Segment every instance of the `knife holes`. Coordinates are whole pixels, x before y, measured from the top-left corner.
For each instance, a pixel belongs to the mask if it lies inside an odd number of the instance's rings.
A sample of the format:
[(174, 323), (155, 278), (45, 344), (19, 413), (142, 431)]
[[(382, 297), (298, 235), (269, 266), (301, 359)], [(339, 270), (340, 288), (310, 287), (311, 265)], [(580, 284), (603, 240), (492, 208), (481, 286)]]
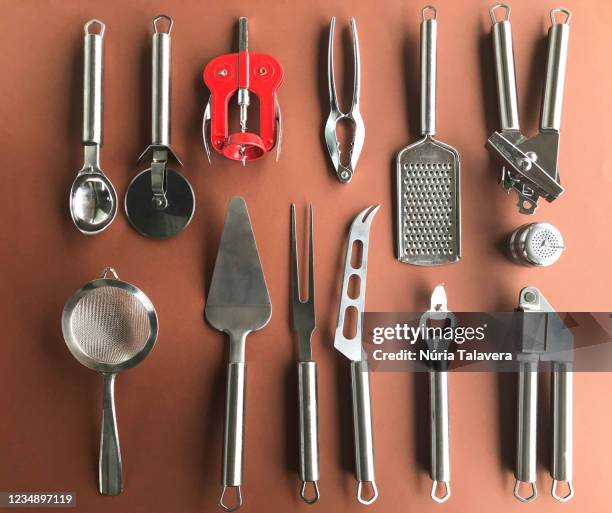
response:
[(354, 300), (359, 297), (361, 281), (360, 276), (354, 274), (349, 277), (347, 288), (347, 294), (350, 298)]
[(359, 269), (362, 267), (363, 255), (363, 243), (359, 240), (355, 240), (352, 245), (351, 252), (350, 262), (353, 269)]
[(358, 312), (357, 308), (353, 306), (350, 306), (346, 308), (345, 312), (343, 330), (343, 335), (346, 339), (351, 340), (355, 339), (357, 332)]

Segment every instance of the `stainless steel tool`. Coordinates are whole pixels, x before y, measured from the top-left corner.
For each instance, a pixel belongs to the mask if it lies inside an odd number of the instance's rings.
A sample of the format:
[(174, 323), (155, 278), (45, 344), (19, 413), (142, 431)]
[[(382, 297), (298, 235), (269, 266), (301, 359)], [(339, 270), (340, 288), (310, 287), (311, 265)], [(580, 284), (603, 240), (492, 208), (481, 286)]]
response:
[(421, 13), (421, 129), (423, 138), (400, 151), (396, 160), (397, 222), (397, 259), (408, 264), (431, 266), (457, 262), (461, 257), (460, 172), (460, 155), (454, 148), (435, 139), (436, 130), (435, 111), (436, 80), (437, 12), (435, 7), (425, 6)]
[[(356, 476), (358, 484), (357, 493), (357, 500), (364, 505), (370, 505), (378, 498), (378, 492), (375, 481), (375, 470), (369, 375), (367, 357), (362, 347), (362, 325), (361, 320), (365, 305), (366, 284), (370, 227), (373, 219), (380, 206), (378, 205), (361, 211), (354, 220), (350, 229), (346, 253), (340, 305), (334, 343), (334, 347), (351, 361), (351, 374)], [(357, 315), (354, 338), (348, 338), (351, 328), (345, 318), (351, 308)], [(368, 499), (363, 496), (364, 483), (371, 485), (371, 494)], [(354, 298), (350, 291), (351, 283), (358, 282), (358, 292)]]
[[(431, 496), (434, 501), (442, 503), (449, 499), (451, 495), (450, 480), (450, 448), (449, 425), (448, 386), (448, 365), (446, 360), (430, 362), (429, 380), (430, 384), (430, 417), (431, 471), (432, 485)], [(430, 321), (448, 321), (453, 328), (457, 324), (456, 317), (447, 309), (447, 299), (443, 283), (435, 287), (431, 297), (430, 309), (424, 313), (420, 320), (420, 324), (423, 328), (427, 328)], [(450, 341), (442, 338), (425, 338), (429, 352), (448, 352)], [(440, 485), (444, 485), (444, 495), (438, 496), (438, 490)]]
[[(291, 284), (293, 327), (298, 339), (299, 359), (297, 368), (298, 376), (300, 443), (299, 477), (301, 482), (300, 496), (306, 503), (311, 504), (317, 502), (320, 496), (318, 485), (319, 475), (317, 387), (317, 364), (312, 358), (311, 337), (316, 327), (315, 304), (314, 269), (313, 216), (311, 205), (309, 212), (309, 249), (308, 272), (308, 298), (303, 301), (300, 297), (300, 286), (297, 247), (295, 212), (295, 205), (291, 204)], [(308, 483), (312, 483), (313, 491), (312, 497), (306, 497), (306, 487)]]
[(510, 236), (508, 245), (511, 258), (516, 262), (526, 266), (534, 267), (535, 266), (540, 267), (549, 266), (556, 262), (560, 257), (564, 250), (564, 240), (558, 229), (549, 223), (541, 223), (537, 222), (524, 225), (516, 229)]
[[(548, 51), (546, 75), (539, 130), (538, 134), (530, 138), (521, 133), (518, 111), (518, 104), (510, 12), (510, 6), (506, 4), (495, 4), (490, 9), (493, 38), (501, 130), (492, 134), (487, 141), (487, 145), (494, 155), (502, 162), (501, 183), (507, 193), (514, 190), (518, 197), (517, 205), (521, 214), (535, 214), (540, 196), (551, 203), (565, 191), (560, 182), (558, 168), (558, 157), (561, 117), (571, 14), (569, 10), (562, 8), (555, 8), (550, 11), (551, 25), (548, 34)], [(497, 9), (505, 9), (506, 13), (504, 19), (497, 19)], [(564, 14), (565, 22), (558, 22), (558, 14)]]
[[(195, 199), (193, 190), (188, 180), (176, 171), (168, 167), (168, 162), (173, 159), (178, 165), (183, 165), (170, 145), (171, 99), (171, 40), (170, 35), (173, 25), (172, 19), (166, 15), (159, 15), (153, 19), (152, 54), (152, 142), (137, 160), (142, 162), (148, 155), (152, 158), (151, 167), (139, 173), (130, 183), (125, 198), (126, 213), (132, 227), (142, 235), (157, 239), (165, 239), (178, 234), (191, 222), (195, 208)], [(165, 33), (161, 26), (162, 21), (166, 21), (167, 27)]]
[[(572, 376), (573, 352), (573, 336), (540, 291), (535, 287), (526, 287), (520, 291), (518, 310), (524, 312), (521, 318), (519, 347), (517, 349), (517, 358), (519, 362), (518, 387), (517, 442), (517, 463), (515, 475), (516, 479), (514, 490), (515, 497), (522, 502), (530, 502), (537, 497), (536, 479), (537, 473), (537, 431), (538, 367), (541, 362), (548, 362), (552, 368), (552, 383), (551, 387), (552, 403), (552, 458), (551, 475), (553, 479), (551, 492), (553, 497), (562, 502), (570, 500), (574, 496), (572, 463), (573, 459), (573, 384)], [(531, 489), (530, 495), (526, 496), (521, 495), (521, 483), (527, 483)], [(566, 495), (558, 495), (559, 483), (566, 483), (567, 491)]]
[[(360, 86), (360, 57), (358, 36), (355, 19), (350, 19), (353, 43), (354, 67), (353, 94), (349, 110), (345, 112), (341, 111), (338, 103), (334, 72), (334, 56), (333, 47), (335, 24), (335, 17), (331, 17), (328, 48), (327, 70), (330, 101), (330, 112), (324, 128), (324, 136), (329, 154), (338, 179), (342, 183), (347, 183), (351, 181), (364, 144), (365, 134), (365, 126), (359, 108)], [(340, 144), (336, 135), (337, 123), (342, 120), (347, 120), (351, 123), (353, 131), (349, 151), (349, 159), (346, 165), (342, 164), (341, 159)]]
[(65, 304), (62, 314), (62, 332), (68, 348), (74, 357), (83, 365), (99, 372), (104, 379), (100, 453), (99, 462), (99, 493), (106, 495), (117, 495), (123, 491), (122, 467), (114, 400), (115, 375), (136, 365), (147, 356), (155, 344), (158, 332), (158, 320), (154, 307), (146, 295), (137, 287), (120, 280), (112, 268), (106, 268), (100, 278), (86, 284), (75, 292)]
[[(83, 233), (89, 235), (100, 233), (115, 219), (117, 208), (117, 197), (115, 189), (100, 167), (100, 148), (103, 142), (103, 47), (105, 24), (93, 18), (84, 25), (83, 125), (84, 165), (73, 182), (70, 193), (70, 213), (76, 227)], [(98, 26), (98, 34), (91, 31), (94, 26)]]
[[(226, 395), (222, 476), (221, 480), (222, 490), (218, 505), (226, 511), (234, 511), (242, 505), (242, 496), (241, 492), (244, 427), (244, 410), (246, 377), (245, 346), (247, 335), (266, 326), (272, 314), (272, 307), (246, 205), (243, 198), (233, 196), (229, 204), (205, 309), (205, 317), (213, 327), (228, 334), (230, 340)], [(223, 500), (228, 487), (235, 488), (236, 502), (233, 506), (228, 506)]]

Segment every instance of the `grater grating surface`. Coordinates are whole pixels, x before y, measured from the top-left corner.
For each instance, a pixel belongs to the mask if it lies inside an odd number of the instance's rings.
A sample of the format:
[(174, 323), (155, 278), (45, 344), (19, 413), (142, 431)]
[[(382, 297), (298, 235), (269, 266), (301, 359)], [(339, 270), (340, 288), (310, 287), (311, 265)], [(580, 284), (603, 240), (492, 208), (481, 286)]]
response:
[(425, 139), (403, 150), (398, 156), (397, 185), (399, 214), (398, 219), (398, 259), (403, 262), (418, 265), (438, 265), (455, 262), (461, 257), (460, 238), (459, 175), (459, 155), (454, 149), (427, 136)]

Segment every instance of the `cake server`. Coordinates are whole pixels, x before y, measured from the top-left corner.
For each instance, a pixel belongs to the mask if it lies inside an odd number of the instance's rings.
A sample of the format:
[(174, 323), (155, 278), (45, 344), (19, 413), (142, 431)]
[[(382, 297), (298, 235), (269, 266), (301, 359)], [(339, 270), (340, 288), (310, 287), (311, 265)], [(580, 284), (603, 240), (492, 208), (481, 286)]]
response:
[[(242, 475), (246, 373), (245, 348), (247, 335), (266, 326), (272, 314), (272, 307), (245, 201), (242, 197), (233, 197), (229, 204), (206, 304), (205, 317), (213, 327), (228, 334), (230, 343), (226, 395), (222, 475), (221, 482), (222, 488), (219, 505), (224, 511), (234, 511), (242, 505)], [(232, 507), (223, 502), (228, 488), (235, 488), (236, 502)]]

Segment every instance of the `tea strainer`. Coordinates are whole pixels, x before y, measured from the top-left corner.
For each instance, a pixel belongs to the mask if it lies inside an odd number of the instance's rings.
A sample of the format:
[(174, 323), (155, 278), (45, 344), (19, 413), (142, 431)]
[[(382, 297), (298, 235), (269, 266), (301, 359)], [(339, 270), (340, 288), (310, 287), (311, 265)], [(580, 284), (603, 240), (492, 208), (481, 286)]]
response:
[(62, 332), (69, 350), (80, 363), (101, 373), (104, 380), (100, 454), (99, 465), (99, 492), (105, 495), (117, 495), (123, 491), (122, 469), (114, 400), (114, 386), (116, 374), (132, 367), (144, 359), (154, 346), (158, 332), (158, 319), (153, 305), (149, 299), (140, 289), (119, 279), (114, 269), (105, 268), (100, 278), (87, 283), (75, 292), (67, 301), (62, 312)]

